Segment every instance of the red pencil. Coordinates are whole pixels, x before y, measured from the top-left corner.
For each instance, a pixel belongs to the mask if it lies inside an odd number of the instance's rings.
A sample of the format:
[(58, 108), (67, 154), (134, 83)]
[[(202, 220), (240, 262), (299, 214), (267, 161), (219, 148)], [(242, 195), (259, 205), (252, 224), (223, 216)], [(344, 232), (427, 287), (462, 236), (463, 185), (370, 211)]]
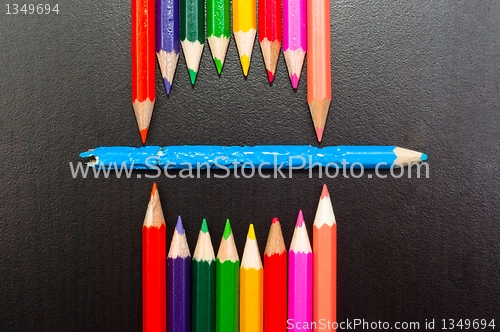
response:
[(282, 332), (287, 331), (287, 254), (279, 220), (274, 218), (271, 225), (265, 250), (264, 257), (264, 332)]
[(269, 82), (273, 82), (276, 68), (281, 46), (282, 38), (282, 25), (281, 4), (281, 0), (258, 0), (259, 32), (259, 39), (267, 73)]
[(155, 63), (155, 0), (132, 0), (132, 85), (132, 101), (135, 114), (141, 136), (142, 142), (145, 143), (154, 106), (156, 92), (155, 87), (156, 81), (155, 76), (156, 72)]
[(159, 196), (156, 184), (154, 184), (152, 190), (142, 230), (142, 243), (143, 305), (143, 332), (155, 331), (166, 332), (166, 227)]

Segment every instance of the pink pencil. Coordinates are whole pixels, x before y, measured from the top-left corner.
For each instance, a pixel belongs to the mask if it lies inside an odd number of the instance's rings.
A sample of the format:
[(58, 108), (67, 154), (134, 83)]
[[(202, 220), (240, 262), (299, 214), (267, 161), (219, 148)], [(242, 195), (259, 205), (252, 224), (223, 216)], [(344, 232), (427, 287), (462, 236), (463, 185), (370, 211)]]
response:
[(306, 34), (306, 0), (284, 0), (283, 5), (283, 28), (284, 32), (283, 41), (283, 45), (284, 55), (293, 89), (297, 89), (303, 64), (307, 46)]
[(288, 295), (288, 312), (287, 329), (292, 332), (307, 331), (312, 331), (311, 327), (312, 313), (312, 264), (313, 258), (312, 251), (305, 223), (303, 217), (302, 211), (299, 212), (290, 248), (289, 255)]

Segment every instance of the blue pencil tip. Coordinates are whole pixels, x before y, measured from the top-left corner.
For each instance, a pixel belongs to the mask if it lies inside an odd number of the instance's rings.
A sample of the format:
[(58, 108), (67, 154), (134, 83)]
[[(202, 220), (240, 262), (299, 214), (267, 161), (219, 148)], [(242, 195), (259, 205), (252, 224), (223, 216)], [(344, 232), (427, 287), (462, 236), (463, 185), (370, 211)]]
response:
[(176, 226), (176, 230), (180, 235), (184, 234), (184, 230), (181, 218), (179, 215)]
[(428, 157), (427, 154), (422, 154), (421, 159), (422, 162), (427, 161)]
[(165, 89), (168, 96), (170, 94), (171, 88), (171, 84), (166, 78), (162, 79), (164, 80)]

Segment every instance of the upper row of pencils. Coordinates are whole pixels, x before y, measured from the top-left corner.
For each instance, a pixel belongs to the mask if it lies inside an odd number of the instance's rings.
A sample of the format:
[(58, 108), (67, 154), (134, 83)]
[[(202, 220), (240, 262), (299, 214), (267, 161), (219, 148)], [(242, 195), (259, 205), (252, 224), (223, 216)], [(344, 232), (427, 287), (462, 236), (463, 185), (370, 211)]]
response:
[(336, 223), (328, 191), (324, 185), (313, 225), (313, 247), (310, 243), (302, 212), (298, 216), (287, 259), (287, 253), (279, 219), (273, 218), (264, 253), (264, 265), (261, 259), (253, 224), (249, 228), (241, 264), (229, 221), (227, 220), (217, 256), (214, 252), (206, 220), (202, 223), (193, 257), (191, 257), (182, 220), (178, 218), (169, 252), (166, 256), (166, 228), (157, 188), (154, 184), (143, 227), (143, 331), (214, 332), (236, 331), (251, 332), (317, 331), (323, 324), (328, 324), (328, 330), (334, 330), (331, 326), (336, 320)]
[[(205, 39), (205, 11), (204, 0), (132, 0), (132, 101), (143, 143), (145, 143), (155, 101), (155, 50), (167, 93), (170, 92), (178, 60), (181, 44), (192, 84), (195, 83)], [(297, 89), (306, 51), (309, 59), (307, 63), (308, 81), (308, 101), (318, 140), (321, 141), (331, 98), (330, 31), (330, 7), (329, 0), (283, 0), (283, 21), (281, 11), (282, 5), (280, 0), (259, 0), (258, 5), (259, 27), (259, 39), (269, 81), (273, 81), (282, 42), (285, 59), (288, 69), (292, 87)], [(206, 13), (207, 37), (218, 74), (221, 74), (231, 34), (230, 0), (206, 0)], [(255, 37), (257, 33), (257, 17), (256, 0), (232, 0), (233, 30), (243, 72), (247, 77)]]

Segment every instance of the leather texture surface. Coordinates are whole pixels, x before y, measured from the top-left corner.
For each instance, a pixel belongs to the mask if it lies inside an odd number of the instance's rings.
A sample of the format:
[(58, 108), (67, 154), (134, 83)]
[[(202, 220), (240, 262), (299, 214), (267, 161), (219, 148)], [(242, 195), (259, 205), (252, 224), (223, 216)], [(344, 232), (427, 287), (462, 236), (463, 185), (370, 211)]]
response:
[[(289, 245), (298, 211), (302, 209), (310, 232), (323, 182), (328, 185), (338, 225), (338, 321), (357, 318), (369, 321), (420, 321), (445, 318), (494, 319), (500, 327), (500, 207), (499, 203), (500, 1), (389, 0), (331, 1), (332, 100), (322, 145), (396, 145), (429, 154), (429, 178), (404, 177), (371, 178), (319, 178), (317, 172), (294, 172), (292, 178), (281, 179), (243, 178), (157, 179), (170, 241), (177, 216), (181, 213), (192, 253), (203, 217), (207, 219), (216, 252), (226, 218), (230, 218), (241, 258), (248, 224), (254, 223), (260, 250), (264, 250), (271, 218), (281, 219), (285, 241)], [(0, 202), (0, 331), (138, 331), (142, 329), (141, 229), (153, 180), (140, 171), (131, 178), (72, 178), (68, 162), (79, 162), (78, 153), (102, 145), (141, 145), (131, 104), (130, 1), (67, 1), (59, 3), (60, 15), (5, 15), (5, 6), (0, 7)], [(235, 43), (232, 38), (222, 75), (218, 77), (206, 42), (196, 86), (192, 89), (182, 53), (170, 97), (165, 96), (162, 82), (157, 70), (157, 100), (147, 144), (156, 145), (195, 144), (317, 144), (307, 104), (305, 65), (298, 91), (292, 91), (281, 53), (273, 86), (269, 86), (257, 39), (247, 80), (242, 75)]]

